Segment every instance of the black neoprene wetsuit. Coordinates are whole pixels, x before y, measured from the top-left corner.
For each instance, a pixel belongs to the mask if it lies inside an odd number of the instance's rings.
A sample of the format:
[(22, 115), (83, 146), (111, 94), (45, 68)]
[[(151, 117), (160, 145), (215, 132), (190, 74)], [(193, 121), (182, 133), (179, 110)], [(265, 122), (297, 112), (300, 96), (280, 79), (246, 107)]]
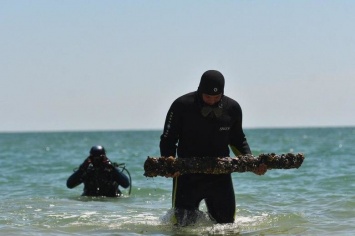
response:
[(120, 195), (121, 191), (119, 190), (119, 186), (126, 188), (130, 186), (129, 180), (125, 174), (124, 174), (111, 164), (107, 164), (97, 167), (90, 165), (86, 170), (80, 168), (76, 171), (68, 178), (67, 183), (67, 188), (73, 188), (77, 186), (82, 183), (84, 183), (84, 187), (83, 196), (98, 196), (115, 197)]
[[(175, 100), (168, 111), (163, 132), (161, 136), (160, 146), (161, 156), (176, 156), (180, 158), (199, 157), (230, 157), (229, 145), (236, 155), (243, 154), (251, 154), (249, 146), (242, 128), (242, 111), (240, 105), (234, 100), (224, 95), (220, 102), (214, 108), (218, 108), (222, 109), (222, 114), (218, 117), (211, 112), (208, 116), (204, 117), (201, 112), (202, 107), (206, 105), (202, 101), (201, 95), (196, 91), (182, 96)], [(176, 223), (183, 225), (193, 223), (196, 217), (194, 213), (198, 208), (201, 200), (205, 199), (209, 214), (218, 223), (229, 223), (234, 222), (235, 206), (235, 198), (232, 180), (230, 174), (213, 175), (207, 174), (186, 174), (173, 179), (173, 207), (175, 210)], [(187, 217), (188, 220), (184, 222)]]

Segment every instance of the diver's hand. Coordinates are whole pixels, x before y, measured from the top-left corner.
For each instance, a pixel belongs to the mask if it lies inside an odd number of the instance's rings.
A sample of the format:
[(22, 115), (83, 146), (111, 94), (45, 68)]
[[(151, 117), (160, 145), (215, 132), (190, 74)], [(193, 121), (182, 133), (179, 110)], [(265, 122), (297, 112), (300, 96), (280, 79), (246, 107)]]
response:
[(107, 156), (102, 156), (101, 159), (102, 157), (101, 161), (102, 159), (102, 163), (107, 164), (111, 164), (111, 162)]
[(266, 173), (267, 169), (267, 165), (265, 164), (261, 164), (252, 172), (258, 175), (264, 175)]
[[(180, 172), (178, 171), (177, 171), (173, 173), (166, 173), (165, 176), (167, 178), (174, 178), (180, 176)], [(175, 156), (161, 156), (162, 158), (166, 158), (168, 162), (173, 162), (175, 158)]]
[(174, 178), (180, 176), (180, 172), (178, 171), (172, 174), (169, 173), (165, 175), (166, 178), (170, 178), (168, 177)]
[(80, 166), (79, 169), (83, 171), (84, 171), (88, 168), (91, 163), (91, 156), (89, 156), (89, 158), (88, 156)]

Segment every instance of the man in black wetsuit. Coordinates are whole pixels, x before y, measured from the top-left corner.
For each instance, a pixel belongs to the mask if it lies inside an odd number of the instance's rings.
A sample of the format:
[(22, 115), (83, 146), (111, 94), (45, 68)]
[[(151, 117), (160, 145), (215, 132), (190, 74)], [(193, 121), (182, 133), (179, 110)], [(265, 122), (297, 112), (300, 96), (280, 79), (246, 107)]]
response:
[[(224, 95), (224, 77), (219, 71), (213, 70), (209, 70), (202, 75), (199, 86), (197, 91), (186, 94), (176, 99), (171, 106), (167, 114), (163, 133), (160, 142), (160, 151), (162, 157), (176, 156), (180, 158), (199, 157), (230, 157), (229, 146), (235, 155), (239, 155), (252, 154), (242, 128), (242, 111), (240, 105), (234, 100)], [(195, 223), (200, 202), (204, 199), (210, 217), (217, 223), (233, 223), (235, 214), (235, 197), (231, 174), (187, 174), (179, 176), (173, 176), (173, 188), (172, 203), (174, 211), (174, 223), (178, 225), (187, 225)], [(267, 168), (265, 165), (260, 165), (254, 173), (261, 175), (265, 173)]]
[(80, 166), (78, 170), (73, 173), (67, 180), (67, 188), (73, 188), (77, 186), (82, 183), (84, 183), (84, 189), (83, 196), (97, 196), (116, 197), (121, 195), (121, 190), (120, 192), (119, 186), (126, 188), (130, 186), (130, 182), (126, 175), (120, 171), (114, 166), (106, 155), (105, 147), (99, 146), (93, 146), (90, 151), (90, 154)]

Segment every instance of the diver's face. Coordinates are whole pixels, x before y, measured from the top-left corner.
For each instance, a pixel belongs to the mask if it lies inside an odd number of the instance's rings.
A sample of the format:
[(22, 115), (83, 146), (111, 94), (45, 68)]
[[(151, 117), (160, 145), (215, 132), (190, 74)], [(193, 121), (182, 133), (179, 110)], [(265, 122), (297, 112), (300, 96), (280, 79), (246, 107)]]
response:
[(203, 93), (202, 94), (202, 98), (205, 103), (211, 106), (217, 103), (221, 100), (222, 96), (222, 94), (214, 95), (210, 95)]

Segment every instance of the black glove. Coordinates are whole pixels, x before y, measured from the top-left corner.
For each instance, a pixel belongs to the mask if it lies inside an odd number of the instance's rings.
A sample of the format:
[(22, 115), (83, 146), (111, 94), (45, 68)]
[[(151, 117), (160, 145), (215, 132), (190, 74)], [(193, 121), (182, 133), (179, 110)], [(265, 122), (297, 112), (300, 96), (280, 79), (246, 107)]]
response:
[(91, 160), (90, 156), (86, 158), (84, 162), (80, 165), (79, 169), (83, 171), (86, 171), (90, 164), (91, 164)]
[(111, 162), (107, 156), (103, 156), (102, 158), (102, 162), (107, 165), (107, 164), (111, 165)]

